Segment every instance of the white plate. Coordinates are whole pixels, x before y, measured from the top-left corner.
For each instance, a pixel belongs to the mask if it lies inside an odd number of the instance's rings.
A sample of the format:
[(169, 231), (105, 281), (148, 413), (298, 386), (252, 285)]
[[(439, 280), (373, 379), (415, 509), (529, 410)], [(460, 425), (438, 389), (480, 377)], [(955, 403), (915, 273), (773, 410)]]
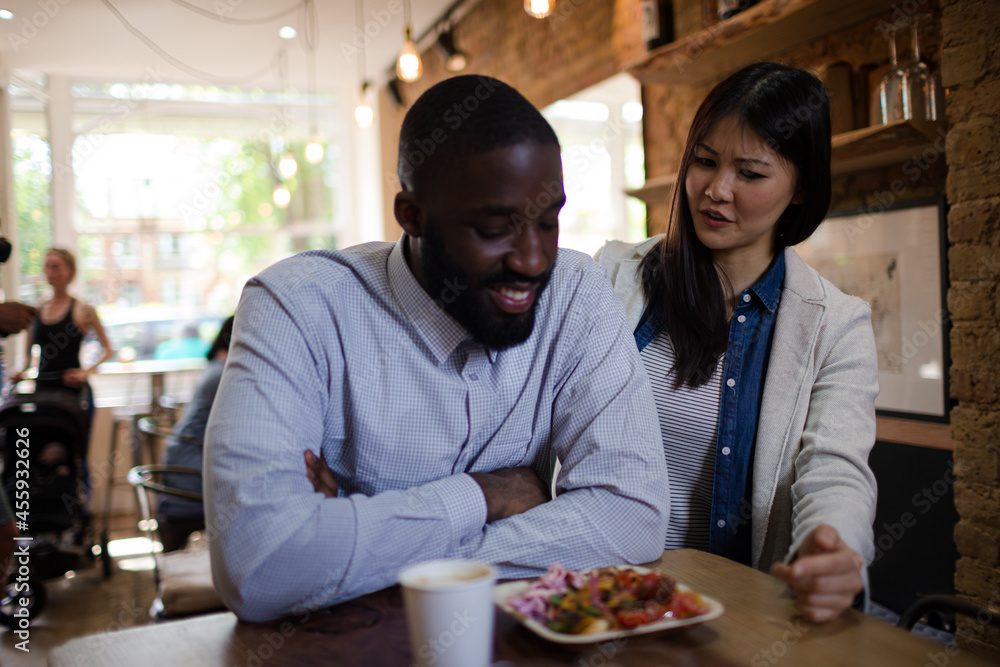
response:
[[(583, 644), (598, 643), (620, 638), (665, 631), (696, 625), (718, 617), (723, 613), (724, 608), (721, 602), (704, 594), (699, 594), (708, 610), (705, 614), (684, 619), (666, 618), (630, 629), (609, 631), (591, 634), (570, 634), (553, 631), (541, 623), (514, 610), (507, 602), (514, 595), (524, 592), (535, 580), (520, 580), (497, 585), (494, 589), (494, 601), (498, 608), (517, 619), (520, 623), (539, 636), (553, 642), (567, 644)], [(654, 571), (644, 567), (623, 565), (617, 567), (630, 568), (642, 574)], [(676, 588), (681, 592), (692, 590), (687, 586), (678, 582)], [(587, 570), (583, 574), (593, 571)]]

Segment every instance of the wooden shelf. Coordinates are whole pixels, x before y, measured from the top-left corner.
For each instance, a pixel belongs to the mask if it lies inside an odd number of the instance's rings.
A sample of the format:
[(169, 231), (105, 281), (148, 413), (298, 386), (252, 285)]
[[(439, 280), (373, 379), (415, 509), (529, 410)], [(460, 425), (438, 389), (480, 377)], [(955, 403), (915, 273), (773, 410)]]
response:
[(650, 52), (645, 58), (623, 68), (644, 84), (701, 84), (713, 82), (749, 63), (764, 59), (782, 50), (811, 41), (890, 10), (894, 4), (894, 0), (765, 0), (759, 4), (711, 27)]
[(875, 438), (879, 441), (912, 445), (954, 451), (957, 444), (951, 437), (951, 428), (949, 424), (944, 424), (913, 420), (876, 416), (877, 437)]
[[(836, 135), (832, 139), (832, 161), (831, 168), (833, 177), (901, 163), (921, 154), (924, 149), (940, 141), (943, 145), (945, 126), (942, 121), (926, 121), (906, 120), (884, 125), (874, 126)], [(626, 190), (626, 194), (642, 200), (647, 204), (657, 204), (668, 203), (677, 174), (649, 179), (642, 188)]]
[(864, 128), (834, 136), (832, 142), (832, 172), (835, 176), (902, 163), (918, 155), (926, 148), (940, 140), (943, 146), (944, 123), (940, 121), (928, 121), (904, 120), (885, 125)]

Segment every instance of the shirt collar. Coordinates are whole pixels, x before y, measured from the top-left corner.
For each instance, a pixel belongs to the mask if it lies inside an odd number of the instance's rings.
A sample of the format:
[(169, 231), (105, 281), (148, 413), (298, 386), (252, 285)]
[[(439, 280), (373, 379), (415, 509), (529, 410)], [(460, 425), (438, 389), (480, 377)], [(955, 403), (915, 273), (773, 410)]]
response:
[(780, 301), (780, 295), (785, 273), (785, 261), (784, 252), (778, 252), (772, 265), (761, 279), (753, 286), (749, 290), (769, 312), (774, 313)]
[(470, 334), (434, 301), (417, 281), (406, 260), (404, 253), (404, 246), (409, 243), (409, 236), (404, 233), (391, 251), (387, 261), (387, 271), (390, 290), (395, 298), (404, 317), (413, 326), (434, 356), (438, 364), (443, 363)]

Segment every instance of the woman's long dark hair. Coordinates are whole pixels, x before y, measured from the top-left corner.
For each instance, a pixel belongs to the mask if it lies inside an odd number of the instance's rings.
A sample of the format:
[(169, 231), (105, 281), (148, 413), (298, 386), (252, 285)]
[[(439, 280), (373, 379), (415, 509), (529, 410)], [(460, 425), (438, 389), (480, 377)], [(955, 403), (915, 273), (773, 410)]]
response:
[(217, 355), (220, 351), (228, 351), (230, 344), (233, 328), (234, 320), (234, 316), (230, 316), (223, 323), (212, 345), (206, 355), (206, 358), (210, 361), (214, 360)]
[(829, 107), (825, 88), (818, 79), (807, 71), (773, 63), (756, 63), (733, 74), (713, 88), (699, 108), (690, 129), (673, 192), (667, 235), (643, 258), (641, 275), (646, 304), (663, 304), (662, 316), (676, 356), (674, 386), (700, 386), (710, 379), (728, 340), (727, 285), (723, 280), (709, 249), (698, 240), (686, 194), (686, 179), (696, 146), (719, 120), (734, 114), (742, 127), (754, 131), (765, 144), (797, 168), (797, 189), (806, 192), (803, 204), (790, 204), (776, 223), (775, 253), (808, 239), (825, 217), (829, 207), (831, 190), (830, 177), (831, 137)]

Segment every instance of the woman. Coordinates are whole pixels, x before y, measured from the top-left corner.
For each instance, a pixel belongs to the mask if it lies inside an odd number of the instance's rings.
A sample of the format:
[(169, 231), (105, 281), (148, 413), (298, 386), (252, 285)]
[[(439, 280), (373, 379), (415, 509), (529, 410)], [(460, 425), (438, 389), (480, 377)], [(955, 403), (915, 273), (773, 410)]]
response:
[(850, 606), (864, 586), (864, 566), (872, 560), (875, 481), (866, 461), (875, 438), (874, 400), (877, 393), (877, 360), (868, 304), (844, 294), (803, 263), (791, 247), (807, 239), (825, 217), (830, 203), (830, 121), (826, 93), (820, 81), (806, 71), (762, 62), (742, 69), (715, 87), (698, 109), (683, 153), (667, 234), (638, 244), (609, 243), (595, 256), (606, 268), (626, 309), (657, 403), (671, 483), (671, 521), (666, 548), (692, 547), (711, 551), (773, 573), (793, 587), (801, 613), (814, 622), (830, 620)]
[[(76, 274), (76, 261), (72, 253), (62, 248), (51, 248), (45, 251), (44, 275), (52, 290), (52, 297), (39, 307), (39, 315), (32, 326), (27, 345), (27, 366), (11, 378), (14, 383), (24, 379), (32, 364), (32, 347), (37, 344), (40, 348), (36, 388), (41, 389), (54, 388), (78, 392), (86, 390), (89, 398), (89, 417), (92, 422), (94, 407), (93, 397), (89, 389), (88, 377), (96, 372), (98, 366), (112, 357), (113, 353), (109, 340), (94, 308), (70, 296), (68, 289)], [(96, 335), (103, 349), (103, 355), (87, 368), (81, 368), (80, 347), (85, 336), (92, 331)]]
[[(172, 434), (168, 440), (165, 458), (165, 464), (184, 466), (202, 470), (204, 435), (213, 402), (221, 380), (232, 334), (234, 317), (230, 316), (223, 324), (206, 356), (209, 362), (199, 377), (191, 402), (187, 407), (181, 420), (174, 426)], [(193, 532), (204, 528), (204, 512), (202, 503), (161, 493), (158, 506), (158, 531), (165, 552), (183, 548), (189, 535)], [(201, 477), (193, 475), (174, 474), (164, 476), (167, 486), (202, 493)]]

